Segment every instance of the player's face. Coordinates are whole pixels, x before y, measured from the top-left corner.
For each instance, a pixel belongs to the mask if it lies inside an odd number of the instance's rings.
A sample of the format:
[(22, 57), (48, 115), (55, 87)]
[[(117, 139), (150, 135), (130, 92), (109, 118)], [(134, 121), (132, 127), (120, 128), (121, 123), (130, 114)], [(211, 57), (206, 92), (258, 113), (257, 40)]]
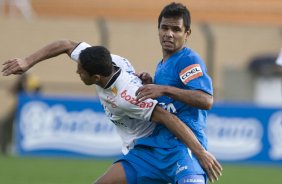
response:
[(170, 55), (178, 51), (184, 47), (185, 45), (186, 40), (189, 35), (190, 31), (185, 31), (184, 23), (183, 22), (183, 18), (166, 18), (162, 17), (160, 24), (159, 33), (159, 38), (164, 54), (168, 54)]
[(92, 78), (81, 66), (79, 62), (78, 62), (77, 66), (77, 70), (76, 72), (80, 77), (80, 78), (86, 85), (90, 85), (94, 84), (92, 80)]

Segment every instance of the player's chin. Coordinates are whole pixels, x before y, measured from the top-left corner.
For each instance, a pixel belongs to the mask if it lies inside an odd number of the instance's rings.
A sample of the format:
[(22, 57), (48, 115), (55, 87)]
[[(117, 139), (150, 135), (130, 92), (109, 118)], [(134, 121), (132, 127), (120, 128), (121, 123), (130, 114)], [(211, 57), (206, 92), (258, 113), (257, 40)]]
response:
[(172, 53), (176, 50), (174, 48), (170, 47), (162, 47), (162, 50), (168, 53)]
[(85, 83), (85, 85), (92, 85), (92, 83)]
[(162, 44), (162, 49), (166, 51), (173, 51), (175, 49), (173, 45), (169, 44)]
[(85, 85), (91, 85), (93, 84), (89, 81), (82, 80)]

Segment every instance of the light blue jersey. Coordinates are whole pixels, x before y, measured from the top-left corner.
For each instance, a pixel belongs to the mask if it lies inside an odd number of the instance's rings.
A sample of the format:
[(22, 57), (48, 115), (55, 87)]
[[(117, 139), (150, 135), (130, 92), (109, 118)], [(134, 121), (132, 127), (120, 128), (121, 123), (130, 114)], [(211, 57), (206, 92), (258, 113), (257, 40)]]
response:
[[(168, 59), (166, 62), (162, 63), (162, 61), (158, 63), (155, 74), (154, 79), (154, 83), (158, 85), (163, 85), (172, 86), (183, 89), (200, 90), (212, 95), (213, 93), (212, 83), (211, 79), (207, 73), (207, 70), (201, 58), (192, 50), (186, 47), (181, 50), (170, 57)], [(192, 107), (179, 101), (177, 101), (167, 96), (160, 96), (157, 100), (165, 109), (174, 114), (179, 118), (191, 128), (202, 145), (207, 149), (207, 139), (204, 130), (206, 126), (206, 121), (207, 111)], [(166, 128), (160, 126), (159, 129), (164, 129), (166, 134)]]

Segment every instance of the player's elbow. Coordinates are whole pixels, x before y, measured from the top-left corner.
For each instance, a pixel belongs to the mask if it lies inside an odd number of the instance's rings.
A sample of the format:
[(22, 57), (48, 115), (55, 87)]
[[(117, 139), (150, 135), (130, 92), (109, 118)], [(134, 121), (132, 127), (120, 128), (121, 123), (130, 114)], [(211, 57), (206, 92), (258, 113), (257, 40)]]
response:
[(213, 102), (213, 96), (209, 95), (207, 95), (205, 99), (201, 108), (205, 110), (210, 110), (212, 108), (214, 100)]
[(164, 120), (169, 117), (167, 117), (169, 113), (165, 110), (160, 107), (161, 106), (156, 106), (152, 114), (151, 119), (152, 122), (162, 124), (164, 125), (166, 121)]
[(78, 43), (75, 42), (70, 40), (62, 39), (63, 40), (58, 40), (57, 43), (57, 47), (61, 48), (62, 50), (63, 48), (64, 53), (68, 54), (69, 56), (73, 50), (77, 45)]

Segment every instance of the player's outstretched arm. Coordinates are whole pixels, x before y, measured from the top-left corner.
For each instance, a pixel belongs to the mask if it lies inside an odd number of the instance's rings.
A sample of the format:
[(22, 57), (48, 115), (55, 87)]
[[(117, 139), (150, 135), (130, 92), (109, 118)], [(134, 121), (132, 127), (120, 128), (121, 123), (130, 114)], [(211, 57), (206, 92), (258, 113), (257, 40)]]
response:
[(59, 55), (62, 54), (66, 53), (66, 54), (70, 55), (72, 51), (76, 46), (78, 43), (68, 40), (59, 40), (48, 44), (30, 55), (23, 59), (16, 58), (7, 60), (3, 64), (4, 66), (2, 70), (2, 74), (3, 76), (7, 76), (13, 74), (21, 74), (25, 72), (29, 69), (36, 64), (40, 62)]
[(212, 154), (205, 150), (199, 142), (194, 134), (191, 129), (187, 126), (179, 119), (174, 115), (163, 109), (159, 106), (156, 106), (156, 107), (153, 112), (151, 119), (152, 121), (160, 123), (167, 127), (170, 131), (186, 145), (198, 159), (201, 165), (206, 172), (210, 181), (212, 182), (219, 179), (217, 178), (221, 175), (222, 167)]

